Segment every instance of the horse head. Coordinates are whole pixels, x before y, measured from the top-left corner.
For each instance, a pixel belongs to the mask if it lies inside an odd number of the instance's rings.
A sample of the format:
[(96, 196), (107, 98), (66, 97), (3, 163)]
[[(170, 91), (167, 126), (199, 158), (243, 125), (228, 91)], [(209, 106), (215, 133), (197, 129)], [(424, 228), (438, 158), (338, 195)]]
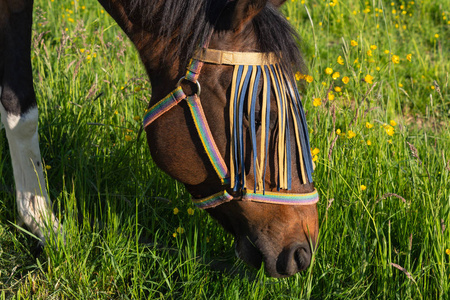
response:
[[(260, 196), (272, 192), (282, 196), (310, 194), (315, 191), (308, 168), (312, 169), (306, 126), (302, 141), (297, 144), (293, 141), (299, 138), (295, 117), (286, 117), (286, 121), (280, 128), (280, 104), (274, 100), (277, 89), (270, 77), (286, 77), (286, 89), (292, 88), (292, 67), (303, 67), (293, 30), (276, 8), (284, 1), (243, 0), (227, 1), (159, 0), (154, 3), (138, 0), (126, 1), (100, 0), (104, 6), (129, 36), (139, 51), (152, 83), (152, 106), (171, 92), (185, 73), (188, 62), (207, 41), (209, 49), (244, 52), (273, 53), (279, 62), (278, 68), (268, 75), (269, 69), (260, 68), (258, 72), (266, 75), (272, 87), (267, 89), (271, 100), (265, 103), (263, 90), (266, 83), (262, 80), (254, 86), (255, 94), (251, 116), (245, 109), (238, 129), (241, 142), (238, 147), (242, 155), (236, 174), (240, 179), (238, 184), (224, 182), (217, 173), (200, 138), (188, 103), (182, 100), (146, 127), (147, 138), (153, 159), (162, 170), (184, 184), (195, 200), (226, 192), (229, 198), (219, 205), (206, 208), (207, 212), (235, 237), (236, 253), (244, 261), (258, 269), (263, 262), (268, 274), (275, 277), (290, 276), (308, 267), (318, 235), (318, 216), (316, 203), (301, 205), (286, 203), (281, 204), (270, 201), (254, 201), (245, 192), (253, 193), (259, 190)], [(233, 135), (230, 113), (232, 88), (236, 67), (224, 64), (205, 63), (198, 78), (201, 89), (200, 101), (210, 131), (218, 151), (229, 169), (233, 163)], [(198, 93), (197, 85), (184, 79), (181, 83), (182, 90), (187, 95)], [(259, 152), (265, 147), (266, 151), (264, 158), (256, 160), (251, 145)], [(292, 141), (280, 149), (280, 131), (285, 131), (282, 139)], [(287, 169), (289, 173), (285, 183), (280, 183), (282, 171)], [(261, 125), (265, 117), (267, 122), (266, 126)], [(291, 104), (286, 102), (287, 111)], [(263, 109), (267, 109), (264, 118)]]

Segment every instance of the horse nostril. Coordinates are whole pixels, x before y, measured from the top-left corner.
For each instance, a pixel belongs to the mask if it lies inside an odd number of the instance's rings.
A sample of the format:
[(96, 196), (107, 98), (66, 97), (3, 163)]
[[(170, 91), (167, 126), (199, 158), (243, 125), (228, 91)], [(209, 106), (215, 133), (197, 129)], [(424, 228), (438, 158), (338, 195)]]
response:
[(279, 274), (290, 276), (296, 273), (306, 269), (310, 264), (311, 258), (311, 250), (309, 245), (306, 241), (306, 243), (296, 243), (292, 244), (284, 249), (280, 254), (277, 261), (276, 267)]
[(311, 259), (311, 253), (309, 245), (306, 246), (308, 247), (300, 247), (295, 250), (294, 255), (294, 260), (297, 265), (298, 271), (300, 271), (304, 270), (309, 266)]

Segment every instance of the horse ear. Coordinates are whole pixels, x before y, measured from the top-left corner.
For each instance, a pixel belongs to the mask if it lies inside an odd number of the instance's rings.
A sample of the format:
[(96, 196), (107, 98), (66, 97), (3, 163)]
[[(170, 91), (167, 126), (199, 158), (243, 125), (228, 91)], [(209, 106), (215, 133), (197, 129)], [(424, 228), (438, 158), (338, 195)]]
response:
[(270, 0), (270, 1), (274, 6), (278, 8), (279, 7), (287, 1), (285, 0)]
[(234, 14), (232, 18), (232, 25), (234, 30), (239, 31), (245, 24), (251, 20), (264, 8), (267, 3), (267, 0), (235, 0)]

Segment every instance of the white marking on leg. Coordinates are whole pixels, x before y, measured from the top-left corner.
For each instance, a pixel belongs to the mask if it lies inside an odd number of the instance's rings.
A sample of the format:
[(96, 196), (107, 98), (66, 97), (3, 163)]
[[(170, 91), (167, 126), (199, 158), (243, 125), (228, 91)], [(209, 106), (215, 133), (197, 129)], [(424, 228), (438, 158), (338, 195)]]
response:
[(59, 223), (52, 211), (51, 204), (46, 190), (38, 138), (38, 111), (37, 107), (31, 109), (26, 113), (20, 116), (8, 114), (0, 102), (1, 119), (4, 125), (9, 144), (16, 188), (17, 204), (20, 217), (22, 222), (26, 224), (29, 229), (44, 242), (47, 234), (43, 233), (48, 229), (53, 229), (54, 232), (58, 232)]

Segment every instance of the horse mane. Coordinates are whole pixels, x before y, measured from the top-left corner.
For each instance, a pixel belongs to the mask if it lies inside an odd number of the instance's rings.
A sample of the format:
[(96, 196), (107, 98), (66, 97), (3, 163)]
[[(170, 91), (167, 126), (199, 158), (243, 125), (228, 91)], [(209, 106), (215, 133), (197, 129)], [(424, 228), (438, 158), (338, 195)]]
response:
[[(204, 44), (214, 30), (230, 30), (229, 18), (218, 18), (227, 5), (233, 5), (233, 1), (223, 0), (160, 0), (151, 2), (147, 0), (130, 0), (128, 6), (129, 15), (133, 21), (144, 29), (152, 32), (157, 40), (163, 42), (165, 48), (161, 61), (172, 61), (174, 57), (180, 57), (180, 64), (186, 65), (200, 45)], [(296, 69), (306, 73), (306, 68), (297, 44), (300, 40), (299, 36), (286, 19), (269, 1), (265, 8), (251, 21), (259, 44), (258, 48), (263, 52), (274, 52), (279, 54), (283, 66)], [(159, 30), (155, 33), (154, 26), (158, 26)]]

